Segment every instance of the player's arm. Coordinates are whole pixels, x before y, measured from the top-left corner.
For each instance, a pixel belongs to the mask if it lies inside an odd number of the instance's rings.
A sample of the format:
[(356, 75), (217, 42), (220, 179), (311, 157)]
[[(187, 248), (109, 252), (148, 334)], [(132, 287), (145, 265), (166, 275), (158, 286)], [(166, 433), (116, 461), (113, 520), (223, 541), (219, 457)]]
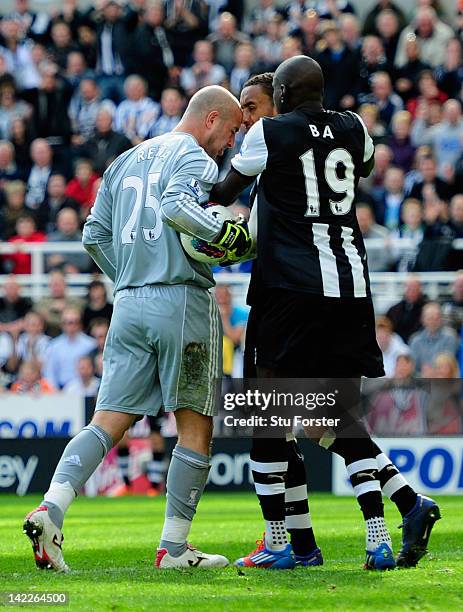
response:
[(213, 184), (218, 178), (218, 168), (214, 161), (204, 154), (194, 150), (183, 155), (174, 162), (174, 169), (162, 196), (160, 206), (162, 220), (178, 232), (192, 235), (207, 241), (212, 241), (220, 232), (222, 228), (222, 222), (218, 219), (213, 217), (205, 212), (205, 207), (209, 200), (209, 195)]
[(371, 173), (374, 168), (375, 162), (374, 154), (373, 154), (370, 159), (365, 162), (364, 163), (361, 170), (361, 173), (360, 173), (362, 177), (368, 177)]
[(112, 222), (112, 203), (111, 196), (106, 185), (105, 178), (103, 177), (95, 202), (85, 223), (83, 230), (82, 242), (84, 247), (101, 270), (114, 282), (116, 273), (116, 259), (113, 245)]
[(375, 151), (373, 142), (371, 137), (368, 132), (367, 128), (360, 116), (356, 113), (352, 113), (357, 119), (361, 125), (364, 133), (364, 148), (363, 163), (360, 174), (363, 177), (368, 177), (371, 173), (374, 167), (375, 161), (374, 157)]
[(261, 119), (253, 125), (245, 137), (239, 152), (231, 161), (232, 168), (224, 180), (213, 187), (211, 194), (211, 201), (228, 206), (233, 203), (242, 191), (254, 181), (256, 176), (264, 171), (267, 163), (268, 153), (264, 135), (263, 124), (263, 120)]

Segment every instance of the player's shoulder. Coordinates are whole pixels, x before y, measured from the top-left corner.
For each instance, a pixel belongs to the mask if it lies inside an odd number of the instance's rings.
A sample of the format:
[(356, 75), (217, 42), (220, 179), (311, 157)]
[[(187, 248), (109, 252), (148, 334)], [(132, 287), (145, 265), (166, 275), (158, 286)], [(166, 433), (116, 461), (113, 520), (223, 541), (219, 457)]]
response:
[(360, 116), (356, 113), (349, 110), (341, 112), (335, 111), (324, 111), (330, 114), (333, 118), (333, 120), (340, 129), (344, 129), (349, 130), (356, 129), (363, 130), (363, 122)]

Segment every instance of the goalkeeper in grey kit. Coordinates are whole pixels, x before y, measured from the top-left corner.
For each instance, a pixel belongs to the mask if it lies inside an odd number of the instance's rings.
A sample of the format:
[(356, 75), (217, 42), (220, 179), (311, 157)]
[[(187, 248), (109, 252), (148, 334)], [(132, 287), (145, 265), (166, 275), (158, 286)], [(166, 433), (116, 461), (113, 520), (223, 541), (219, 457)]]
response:
[(155, 562), (157, 568), (204, 567), (222, 567), (229, 563), (223, 555), (203, 553), (187, 544), (191, 523), (206, 482), (209, 468), (215, 381), (221, 374), (222, 329), (217, 305), (210, 291), (214, 284), (210, 266), (192, 260), (183, 252), (177, 232), (188, 233), (227, 249), (229, 259), (236, 260), (250, 251), (252, 242), (245, 223), (219, 220), (207, 214), (203, 208), (218, 174), (215, 158), (232, 146), (241, 124), (242, 114), (238, 101), (224, 88), (213, 86), (202, 89), (192, 98), (181, 122), (173, 132), (144, 142), (118, 157), (106, 171), (93, 208), (84, 228), (83, 244), (98, 265), (114, 282), (114, 312), (104, 350), (102, 381), (92, 421), (66, 446), (42, 503), (25, 518), (24, 531), (31, 541), (37, 567), (68, 571), (61, 549), (63, 520), (68, 507), (107, 453), (133, 423), (144, 415), (156, 415), (161, 406), (175, 413), (178, 436), (167, 478), (167, 501), (164, 527)]

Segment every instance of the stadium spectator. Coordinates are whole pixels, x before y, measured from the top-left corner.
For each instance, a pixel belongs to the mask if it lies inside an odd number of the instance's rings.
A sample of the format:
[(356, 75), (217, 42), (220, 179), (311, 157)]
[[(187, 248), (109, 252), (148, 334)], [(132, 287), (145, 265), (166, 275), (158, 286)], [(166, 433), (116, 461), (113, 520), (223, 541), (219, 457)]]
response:
[(439, 304), (435, 302), (430, 302), (423, 306), (422, 315), (422, 321), (423, 329), (412, 335), (410, 339), (410, 349), (415, 361), (417, 372), (423, 374), (432, 369), (432, 364), (439, 353), (448, 353), (455, 356), (458, 349), (458, 340), (455, 331), (449, 327), (443, 326), (441, 308)]
[(74, 378), (64, 386), (64, 392), (83, 397), (94, 398), (97, 396), (100, 383), (100, 379), (96, 377), (92, 358), (88, 356), (82, 356), (77, 363), (77, 376)]
[(73, 90), (59, 74), (57, 66), (47, 61), (40, 65), (40, 83), (38, 87), (23, 94), (24, 98), (33, 106), (32, 124), (35, 135), (40, 138), (46, 138), (56, 147), (65, 147), (69, 144), (71, 133), (70, 121), (67, 110)]
[[(232, 297), (229, 286), (221, 284), (216, 286), (215, 293), (216, 301), (218, 305), (222, 322), (224, 338), (224, 362), (234, 361), (233, 357), (233, 353), (240, 349), (244, 336), (248, 315), (248, 311), (246, 308), (234, 306), (232, 302)], [(230, 373), (226, 371), (231, 369), (225, 364), (224, 372), (232, 374), (233, 366)]]
[(385, 144), (387, 141), (387, 135), (385, 127), (379, 120), (379, 111), (376, 105), (372, 104), (362, 104), (358, 110), (358, 113), (364, 122), (375, 146), (379, 144)]
[[(48, 242), (68, 242), (81, 243), (82, 239), (82, 233), (80, 229), (80, 222), (78, 214), (73, 208), (63, 208), (57, 215), (57, 230), (48, 235)], [(57, 253), (53, 253), (47, 257), (47, 265), (49, 269), (61, 268), (65, 273), (79, 273), (88, 272), (92, 267), (90, 257), (84, 252), (68, 253), (63, 254)]]
[(17, 246), (17, 252), (3, 256), (4, 266), (8, 272), (15, 274), (31, 274), (31, 255), (22, 251), (21, 245), (31, 243), (40, 243), (46, 241), (46, 235), (42, 232), (37, 230), (37, 225), (34, 216), (29, 212), (24, 212), (18, 218), (16, 222), (16, 234), (9, 238), (8, 242)]
[(83, 155), (91, 160), (94, 168), (97, 173), (101, 175), (112, 161), (119, 155), (130, 148), (133, 145), (125, 135), (113, 130), (113, 115), (105, 108), (101, 108), (96, 117), (94, 134), (84, 145), (81, 150)]
[(378, 34), (382, 42), (388, 67), (393, 67), (400, 34), (400, 24), (397, 14), (392, 10), (386, 9), (379, 13), (376, 23)]
[(3, 295), (0, 299), (0, 332), (7, 332), (16, 338), (24, 328), (24, 318), (28, 312), (32, 309), (32, 303), (30, 299), (21, 296), (21, 287), (13, 275), (6, 277), (3, 283)]
[(90, 325), (94, 319), (107, 321), (108, 325), (111, 319), (113, 310), (113, 305), (108, 302), (106, 288), (103, 282), (99, 280), (92, 280), (88, 286), (87, 302), (82, 315), (83, 328), (86, 333), (90, 333)]
[(74, 96), (84, 78), (94, 78), (93, 72), (88, 69), (83, 55), (80, 51), (76, 51), (69, 54), (67, 58), (66, 71), (65, 69), (64, 76), (67, 82), (71, 87)]
[(131, 75), (124, 81), (124, 90), (126, 97), (117, 107), (115, 118), (115, 129), (124, 134), (133, 144), (137, 144), (146, 138), (153, 123), (159, 115), (160, 108), (159, 104), (155, 102), (147, 96), (147, 86), (146, 81), (137, 75)]
[(377, 239), (381, 240), (381, 245), (372, 246), (367, 243), (366, 246), (369, 270), (373, 272), (389, 270), (393, 262), (393, 258), (388, 240), (389, 232), (386, 228), (376, 223), (374, 217), (372, 209), (367, 203), (359, 202), (356, 206), (356, 214), (360, 230), (364, 239)]
[(280, 16), (276, 16), (268, 21), (265, 31), (255, 39), (254, 43), (256, 50), (258, 65), (263, 67), (260, 69), (264, 72), (267, 70), (274, 70), (280, 61), (282, 56), (282, 40), (284, 36), (285, 25)]
[(288, 36), (283, 39), (282, 43), (281, 52), (281, 61), (285, 61), (285, 60), (300, 54), (302, 53), (301, 44), (300, 40), (295, 37)]
[(136, 24), (137, 14), (130, 10), (123, 14), (122, 8), (117, 0), (102, 0), (100, 18), (97, 23), (96, 34), (97, 60), (96, 69), (97, 77), (103, 99), (109, 98), (118, 104), (124, 97), (124, 79), (125, 67), (124, 63), (127, 50), (127, 44), (130, 39), (129, 34)]
[(5, 207), (0, 210), (0, 236), (3, 240), (7, 240), (15, 234), (16, 222), (21, 215), (28, 211), (25, 205), (26, 186), (22, 181), (16, 180), (4, 184), (3, 191), (5, 198)]
[(394, 332), (392, 323), (386, 316), (381, 316), (377, 318), (376, 327), (376, 338), (383, 355), (384, 369), (386, 377), (391, 378), (394, 376), (397, 358), (401, 355), (406, 355), (411, 351), (398, 334)]
[(414, 20), (410, 25), (403, 29), (399, 41), (395, 61), (396, 66), (400, 68), (406, 63), (405, 46), (407, 38), (410, 34), (415, 35), (420, 48), (420, 52), (422, 61), (427, 63), (434, 68), (443, 63), (445, 56), (445, 49), (448, 42), (454, 35), (453, 30), (438, 18), (435, 10), (430, 7), (422, 7), (417, 10)]
[(179, 122), (182, 116), (185, 105), (185, 99), (183, 94), (178, 88), (165, 88), (161, 97), (161, 115), (155, 122), (151, 128), (149, 133), (149, 137), (154, 137), (162, 135), (173, 130)]
[(16, 96), (16, 91), (14, 83), (8, 81), (0, 85), (0, 138), (6, 139), (10, 138), (12, 122), (16, 119), (30, 120), (32, 113), (32, 107), (23, 100), (18, 100)]
[(324, 98), (326, 107), (333, 110), (346, 110), (354, 107), (359, 85), (358, 66), (358, 56), (346, 46), (342, 39), (340, 30), (335, 22), (329, 21), (322, 24), (323, 40), (326, 47), (316, 58), (322, 68), (325, 79), (325, 93)]
[(463, 407), (461, 397), (461, 381), (459, 365), (454, 355), (446, 353), (441, 353), (436, 356), (433, 366), (432, 375), (436, 380), (433, 381), (432, 392), (428, 408), (428, 433), (438, 435), (449, 435), (461, 434), (463, 431)]
[(30, 156), (30, 147), (32, 140), (30, 127), (23, 119), (14, 119), (11, 126), (11, 133), (9, 140), (13, 145), (15, 153), (15, 159), (18, 166), (25, 177), (28, 176), (32, 164)]
[[(18, 364), (22, 362), (31, 361), (37, 361), (43, 366), (47, 357), (49, 345), (51, 338), (44, 333), (44, 319), (40, 314), (34, 311), (29, 311), (24, 318), (24, 330), (19, 336), (15, 344), (15, 356)], [(14, 368), (16, 371), (17, 365)]]
[(404, 100), (406, 101), (413, 97), (418, 96), (419, 92), (418, 85), (419, 77), (424, 70), (429, 70), (431, 66), (421, 60), (420, 49), (415, 34), (410, 33), (407, 37), (404, 43), (405, 58), (405, 62), (400, 68), (396, 68), (395, 73), (395, 89)]
[(4, 18), (0, 23), (0, 32), (2, 39), (2, 46), (0, 46), (0, 53), (4, 57), (7, 71), (14, 77), (17, 87), (21, 90), (31, 89), (37, 87), (41, 79), (33, 62), (30, 46), (27, 42), (21, 40), (21, 33), (19, 21), (9, 18)]
[(423, 293), (421, 283), (418, 278), (411, 276), (405, 283), (403, 298), (401, 301), (394, 305), (387, 311), (386, 316), (392, 323), (394, 331), (407, 343), (412, 335), (421, 329), (422, 310), (427, 300)]
[(53, 171), (57, 170), (53, 163), (53, 153), (51, 147), (47, 141), (41, 137), (33, 141), (31, 145), (30, 153), (33, 164), (27, 182), (27, 191), (25, 203), (31, 209), (37, 209), (45, 198), (49, 178)]
[(7, 373), (12, 372), (14, 367), (14, 344), (12, 336), (8, 333), (4, 331), (0, 331), (0, 372)]
[[(96, 69), (97, 63), (97, 37), (94, 25), (91, 21), (85, 20), (78, 25), (77, 39), (81, 53), (84, 57), (87, 67), (93, 71)], [(99, 84), (101, 85), (101, 75), (98, 79)]]
[(371, 34), (376, 35), (378, 34), (377, 25), (377, 19), (380, 13), (386, 10), (390, 10), (397, 16), (400, 30), (406, 25), (406, 19), (404, 14), (400, 7), (391, 0), (378, 0), (367, 14), (364, 21), (363, 28), (363, 34), (367, 35)]
[[(273, 0), (259, 0), (256, 6), (253, 6), (250, 12), (245, 28), (246, 32), (253, 38), (255, 39), (267, 32), (268, 24), (277, 19), (281, 22), (282, 21), (282, 16), (275, 6)], [(317, 15), (316, 11), (313, 11), (315, 15)]]
[(12, 181), (24, 178), (23, 173), (16, 163), (15, 158), (15, 151), (12, 143), (8, 140), (0, 140), (0, 190), (2, 189), (7, 181)]
[(72, 142), (74, 146), (81, 145), (85, 142), (92, 136), (95, 129), (96, 119), (98, 112), (102, 109), (107, 109), (113, 116), (116, 108), (112, 100), (102, 100), (99, 88), (95, 79), (84, 76), (80, 83), (78, 91), (74, 95), (71, 100), (68, 113), (71, 120), (71, 125), (73, 133)]
[(417, 84), (418, 94), (409, 98), (406, 105), (407, 110), (412, 114), (413, 119), (419, 117), (423, 117), (432, 125), (436, 123), (441, 119), (439, 114), (438, 118), (431, 114), (431, 107), (436, 104), (440, 106), (447, 100), (447, 95), (439, 90), (434, 74), (431, 70), (423, 70), (418, 77)]
[(427, 187), (429, 192), (431, 189), (440, 199), (448, 202), (450, 200), (451, 190), (448, 183), (437, 175), (437, 165), (435, 160), (431, 154), (420, 156), (419, 165), (419, 174), (410, 187), (407, 196), (417, 199), (424, 203), (426, 191)]
[(404, 201), (402, 208), (402, 215), (403, 222), (398, 229), (393, 232), (392, 237), (397, 240), (402, 239), (407, 240), (410, 244), (404, 248), (403, 247), (396, 249), (393, 245), (393, 251), (397, 260), (397, 270), (400, 272), (409, 272), (413, 270), (417, 255), (419, 246), (423, 240), (424, 234), (423, 212), (421, 203), (413, 198), (409, 198)]
[(373, 200), (379, 200), (384, 192), (384, 179), (387, 169), (391, 166), (392, 158), (392, 151), (387, 145), (379, 144), (375, 149), (374, 157), (375, 159), (375, 166), (369, 177), (360, 180), (359, 184), (360, 188), (363, 192), (370, 193)]
[(411, 140), (411, 136), (412, 118), (410, 113), (406, 111), (399, 111), (393, 116), (392, 123), (392, 135), (388, 137), (387, 144), (391, 149), (393, 156), (392, 163), (402, 169), (405, 173), (409, 172), (413, 164), (416, 148), (415, 144)]
[(410, 355), (398, 355), (393, 380), (387, 382), (378, 392), (370, 394), (369, 401), (369, 409), (367, 420), (369, 427), (375, 435), (404, 436), (412, 436), (425, 435), (427, 431), (427, 408), (429, 401), (429, 396), (425, 389), (421, 388), (413, 377), (414, 363)]
[(462, 47), (461, 41), (456, 37), (450, 39), (447, 44), (445, 58), (443, 64), (437, 67), (435, 72), (437, 84), (440, 90), (450, 97), (455, 98), (459, 96), (463, 82)]
[(69, 54), (78, 51), (78, 45), (73, 42), (70, 27), (65, 23), (61, 21), (56, 21), (52, 26), (50, 32), (50, 36), (52, 42), (48, 49), (48, 53), (50, 60), (57, 64), (62, 71), (66, 68)]
[(238, 98), (244, 84), (255, 70), (252, 69), (255, 62), (255, 53), (253, 45), (250, 43), (244, 43), (237, 46), (235, 50), (235, 63), (230, 75), (230, 89)]
[(54, 270), (49, 274), (48, 287), (48, 295), (40, 299), (35, 305), (34, 309), (42, 315), (46, 323), (46, 332), (49, 336), (54, 337), (58, 336), (61, 332), (61, 320), (63, 312), (66, 308), (74, 308), (80, 312), (83, 308), (83, 302), (80, 298), (68, 296), (68, 289), (64, 273), (59, 270)]
[(372, 93), (361, 97), (361, 101), (376, 105), (379, 110), (379, 117), (387, 129), (389, 130), (392, 119), (396, 112), (403, 110), (403, 103), (400, 97), (393, 91), (391, 79), (388, 73), (384, 71), (378, 71), (373, 74), (371, 79), (372, 85)]
[[(314, 56), (318, 53), (318, 49), (320, 38), (320, 21), (318, 13), (313, 9), (308, 9), (302, 16), (299, 27), (291, 32), (291, 36), (299, 39), (300, 41), (302, 51), (304, 55)], [(278, 65), (278, 58), (276, 63)]]
[(29, 0), (15, 0), (15, 7), (13, 12), (9, 15), (11, 19), (19, 23), (19, 31), (20, 39), (23, 40), (27, 38), (34, 40), (41, 40), (46, 37), (47, 31), (49, 27), (49, 17), (45, 11), (37, 13), (31, 10)]
[(343, 41), (351, 51), (358, 54), (361, 52), (362, 42), (360, 30), (360, 23), (358, 18), (353, 14), (347, 13), (340, 16), (340, 28)]
[(66, 196), (75, 200), (80, 204), (82, 211), (82, 215), (85, 220), (88, 210), (92, 205), (94, 200), (93, 195), (93, 186), (99, 176), (94, 172), (92, 164), (89, 160), (81, 159), (75, 163), (75, 176), (68, 184), (65, 192)]
[(462, 151), (463, 135), (463, 121), (460, 102), (452, 99), (446, 101), (443, 106), (443, 110), (442, 121), (433, 126), (426, 128), (424, 119), (420, 117), (416, 117), (414, 128), (414, 143), (416, 146), (425, 145), (430, 145), (438, 165), (438, 172), (441, 177), (445, 179), (453, 178), (453, 169)]
[(167, 84), (170, 70), (174, 65), (174, 56), (169, 41), (168, 34), (163, 24), (164, 20), (164, 10), (163, 3), (159, 0), (147, 0), (142, 15), (141, 21), (133, 34), (131, 52), (127, 54), (126, 68), (128, 72), (140, 74), (148, 83), (148, 95), (155, 100), (160, 100), (162, 92)]
[(378, 223), (387, 227), (388, 229), (393, 230), (399, 226), (401, 218), (401, 210), (405, 198), (404, 183), (404, 173), (402, 169), (392, 166), (386, 170), (384, 177), (384, 187), (379, 197), (375, 196), (375, 218)]
[(225, 69), (222, 65), (213, 63), (213, 47), (211, 42), (204, 40), (196, 42), (194, 46), (193, 56), (194, 62), (191, 68), (187, 68), (182, 71), (180, 79), (180, 84), (190, 97), (202, 87), (210, 85), (223, 85), (226, 81), (227, 77)]
[(461, 333), (463, 321), (463, 272), (459, 272), (454, 282), (452, 289), (452, 298), (443, 302), (442, 307), (442, 312), (443, 324), (452, 328), (459, 334)]
[(63, 389), (65, 385), (74, 379), (77, 373), (77, 365), (79, 358), (89, 354), (96, 346), (95, 340), (82, 332), (80, 313), (77, 309), (71, 308), (67, 308), (63, 310), (61, 322), (63, 331), (60, 335), (52, 340), (50, 344), (47, 360), (45, 367), (45, 375), (52, 385), (59, 389)]
[(212, 43), (213, 53), (216, 62), (225, 69), (229, 75), (234, 65), (235, 50), (238, 45), (249, 42), (249, 36), (237, 30), (237, 20), (230, 12), (223, 12), (218, 19), (217, 30), (208, 36), (208, 40)]
[(110, 323), (107, 319), (100, 317), (92, 319), (90, 324), (89, 335), (96, 340), (97, 344), (95, 348), (90, 354), (95, 363), (101, 354), (102, 357), (109, 328), (109, 323)]
[(21, 394), (25, 393), (44, 394), (49, 394), (53, 393), (57, 390), (51, 385), (47, 379), (42, 376), (42, 368), (40, 362), (31, 360), (22, 363), (19, 369), (19, 374), (17, 380), (11, 385), (11, 392)]
[(387, 72), (390, 70), (381, 39), (375, 36), (368, 36), (363, 39), (361, 50), (361, 60), (359, 66), (359, 74), (360, 78), (359, 87), (359, 98), (360, 102), (365, 102), (372, 90), (372, 77), (377, 72)]
[(183, 67), (188, 65), (190, 61), (191, 55), (195, 42), (206, 37), (208, 30), (208, 5), (201, 0), (190, 0), (186, 2), (178, 0), (168, 0), (165, 4), (166, 19), (164, 25), (168, 33), (168, 37), (174, 56), (174, 63), (178, 66)]
[(64, 176), (60, 174), (52, 174), (49, 179), (47, 187), (47, 194), (45, 198), (38, 208), (34, 212), (36, 216), (39, 229), (49, 234), (56, 229), (56, 218), (58, 213), (65, 208), (71, 208), (80, 214), (80, 204), (73, 198), (66, 196), (66, 180)]

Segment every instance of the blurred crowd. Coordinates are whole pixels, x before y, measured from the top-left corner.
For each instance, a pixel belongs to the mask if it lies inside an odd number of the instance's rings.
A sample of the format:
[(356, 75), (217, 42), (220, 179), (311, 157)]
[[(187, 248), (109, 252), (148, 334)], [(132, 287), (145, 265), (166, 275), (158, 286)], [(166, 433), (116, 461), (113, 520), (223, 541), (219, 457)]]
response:
[[(438, 0), (413, 0), (408, 3), (379, 0), (361, 20), (348, 0), (296, 0), (278, 5), (268, 0), (260, 0), (247, 7), (242, 0), (99, 0), (84, 9), (77, 0), (65, 0), (46, 12), (31, 10), (28, 0), (15, 0), (15, 10), (0, 17), (0, 240), (17, 245), (17, 250), (0, 256), (0, 274), (6, 274), (0, 306), (0, 386), (16, 391), (67, 389), (94, 396), (101, 376), (102, 352), (112, 308), (101, 280), (90, 283), (86, 301), (69, 296), (65, 274), (97, 271), (85, 252), (53, 253), (46, 256), (46, 271), (50, 273), (48, 297), (34, 304), (22, 296), (14, 275), (31, 273), (31, 258), (20, 246), (30, 242), (80, 242), (82, 225), (94, 201), (103, 172), (119, 154), (145, 139), (168, 132), (178, 124), (190, 96), (207, 84), (222, 84), (238, 96), (243, 85), (252, 74), (273, 70), (283, 60), (304, 52), (319, 61), (325, 74), (325, 108), (358, 111), (376, 144), (376, 166), (371, 176), (361, 180), (356, 202), (358, 222), (367, 243), (370, 271), (438, 271), (463, 269), (463, 251), (455, 241), (463, 237), (463, 65), (462, 60), (463, 2), (457, 2), (454, 15), (446, 14)], [(461, 331), (463, 316), (463, 275), (458, 275), (450, 301), (429, 302), (416, 277), (407, 281), (403, 300), (377, 320), (378, 340), (385, 357), (387, 377), (401, 377), (404, 370), (418, 377), (459, 378)], [(228, 377), (239, 371), (237, 359), (245, 330), (247, 311), (234, 305), (228, 287), (216, 291), (224, 327), (224, 370)], [(230, 153), (220, 162), (223, 173), (228, 169)]]
[[(15, 9), (0, 19), (0, 238), (18, 245), (18, 253), (1, 257), (0, 273), (30, 273), (31, 259), (19, 247), (23, 242), (80, 241), (80, 230), (94, 200), (102, 173), (115, 157), (139, 141), (170, 131), (178, 122), (190, 96), (204, 85), (222, 84), (238, 95), (245, 81), (255, 73), (273, 70), (283, 60), (303, 52), (319, 60), (326, 80), (325, 106), (334, 110), (355, 110), (361, 115), (376, 144), (376, 167), (370, 178), (362, 180), (357, 199), (360, 226), (365, 238), (380, 239), (369, 246), (371, 271), (407, 271), (452, 270), (463, 268), (463, 252), (454, 241), (463, 237), (463, 182), (462, 51), (463, 11), (459, 1), (454, 15), (444, 13), (438, 0), (412, 0), (407, 6), (388, 0), (379, 0), (362, 20), (348, 0), (297, 0), (279, 5), (268, 0), (260, 0), (247, 7), (242, 0), (100, 0), (84, 9), (77, 0), (65, 0), (46, 12), (32, 11), (27, 0), (15, 0)], [(92, 272), (92, 263), (85, 255), (69, 257), (48, 257), (47, 270), (59, 268), (67, 272)], [(226, 171), (230, 153), (221, 162)]]

